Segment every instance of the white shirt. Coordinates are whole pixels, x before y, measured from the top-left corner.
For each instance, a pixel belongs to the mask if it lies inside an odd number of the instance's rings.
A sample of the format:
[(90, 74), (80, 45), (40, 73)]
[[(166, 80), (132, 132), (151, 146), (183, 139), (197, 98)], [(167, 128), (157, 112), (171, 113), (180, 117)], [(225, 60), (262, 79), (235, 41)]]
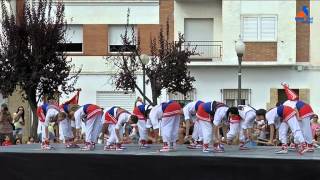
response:
[(82, 120), (86, 115), (83, 109), (83, 106), (81, 107), (76, 111), (75, 111), (74, 115), (75, 121), (76, 129), (80, 129), (81, 127)]
[(268, 125), (270, 125), (274, 124), (276, 127), (277, 128), (279, 127), (281, 122), (280, 123), (280, 118), (277, 113), (277, 109), (276, 107), (270, 110), (266, 113), (266, 119), (268, 123)]
[(53, 108), (49, 108), (47, 111), (44, 124), (43, 125), (47, 127), (48, 127), (51, 120), (54, 119), (59, 112), (59, 111)]
[(161, 120), (163, 115), (162, 106), (162, 104), (158, 104), (160, 105), (157, 105), (151, 109), (149, 116), (150, 121), (152, 125), (153, 129), (158, 129), (159, 127), (159, 120)]
[(128, 112), (124, 112), (120, 114), (117, 120), (117, 122), (115, 126), (115, 129), (119, 129), (118, 130), (122, 128), (124, 124), (128, 122), (130, 118), (131, 114), (127, 113)]
[(288, 106), (294, 109), (296, 109), (296, 107), (297, 101), (294, 101), (288, 100), (283, 103), (284, 106)]
[(195, 115), (196, 113), (195, 106), (197, 102), (198, 101), (195, 101), (191, 102), (184, 106), (183, 111), (184, 115), (184, 119), (187, 120), (191, 120), (191, 117)]
[(219, 107), (216, 111), (214, 115), (214, 118), (213, 123), (215, 126), (219, 126), (225, 119), (226, 122), (226, 114), (229, 108), (227, 107)]
[(254, 111), (255, 113), (255, 110), (249, 106), (247, 105), (239, 105), (237, 106), (242, 108), (242, 110), (239, 109), (239, 114), (242, 119), (246, 119), (246, 114), (251, 111)]

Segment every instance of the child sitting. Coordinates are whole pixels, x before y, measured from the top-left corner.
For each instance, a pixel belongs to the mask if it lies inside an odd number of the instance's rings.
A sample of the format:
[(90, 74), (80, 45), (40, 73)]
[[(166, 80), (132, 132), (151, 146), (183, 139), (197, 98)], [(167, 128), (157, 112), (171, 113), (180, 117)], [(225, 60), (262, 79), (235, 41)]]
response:
[(8, 146), (12, 145), (12, 143), (9, 136), (5, 136), (5, 139), (3, 143), (2, 142), (2, 146)]

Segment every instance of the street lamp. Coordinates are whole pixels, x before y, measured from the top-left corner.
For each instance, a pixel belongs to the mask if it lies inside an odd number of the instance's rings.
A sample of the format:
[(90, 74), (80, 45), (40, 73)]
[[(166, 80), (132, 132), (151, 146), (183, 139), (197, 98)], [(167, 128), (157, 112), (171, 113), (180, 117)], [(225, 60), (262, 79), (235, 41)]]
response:
[[(143, 93), (146, 97), (146, 93), (145, 84), (146, 84), (145, 79), (145, 65), (146, 65), (148, 64), (150, 60), (149, 56), (145, 54), (141, 54), (140, 56), (141, 64), (142, 62), (143, 76)], [(143, 97), (144, 105), (146, 101), (145, 102), (145, 97)]]
[(237, 54), (238, 60), (238, 90), (237, 105), (240, 105), (241, 103), (241, 78), (242, 74), (241, 67), (242, 60), (245, 50), (245, 45), (240, 36), (237, 42), (236, 40), (235, 47), (235, 49)]

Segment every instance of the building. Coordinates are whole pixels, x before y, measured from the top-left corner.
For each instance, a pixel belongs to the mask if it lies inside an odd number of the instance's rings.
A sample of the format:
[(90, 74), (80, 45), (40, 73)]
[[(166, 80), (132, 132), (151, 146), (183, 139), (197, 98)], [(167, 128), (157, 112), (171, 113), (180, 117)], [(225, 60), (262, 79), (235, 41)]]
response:
[[(174, 6), (175, 38), (178, 32), (184, 33), (187, 41), (190, 41), (185, 45), (196, 47), (201, 56), (194, 56), (190, 65), (190, 70), (196, 79), (195, 86), (195, 98), (206, 100), (214, 99), (223, 101), (230, 105), (235, 105), (237, 97), (237, 90), (238, 61), (235, 49), (235, 42), (241, 35), (246, 45), (246, 51), (243, 58), (242, 81), (242, 100), (257, 108), (268, 108), (274, 106), (276, 102), (286, 99), (280, 82), (286, 82), (299, 93), (301, 99), (311, 103), (318, 114), (320, 108), (319, 99), (320, 101), (318, 81), (320, 57), (317, 51), (320, 45), (319, 36), (320, 18), (319, 13), (320, 3), (316, 1), (254, 1), (200, 0), (175, 0)], [(309, 8), (313, 22), (296, 22), (297, 15), (304, 15), (303, 6)]]
[[(235, 49), (235, 42), (241, 35), (246, 45), (246, 51), (243, 59), (242, 82), (242, 97), (243, 101), (257, 108), (270, 108), (278, 101), (284, 100), (284, 93), (280, 83), (284, 81), (299, 93), (301, 99), (311, 103), (315, 111), (319, 114), (320, 104), (320, 87), (317, 83), (320, 69), (320, 38), (319, 34), (320, 22), (320, 2), (307, 0), (280, 1), (263, 1), (241, 0), (237, 1), (219, 0), (132, 0), (128, 1), (118, 0), (64, 0), (66, 17), (69, 25), (67, 33), (69, 57), (77, 67), (83, 67), (77, 85), (83, 90), (80, 94), (80, 104), (89, 103), (94, 103), (106, 108), (112, 105), (118, 105), (132, 110), (134, 100), (140, 93), (117, 91), (112, 84), (112, 76), (115, 72), (113, 67), (107, 63), (106, 56), (117, 56), (115, 49), (122, 45), (120, 36), (124, 31), (124, 27), (126, 23), (127, 10), (130, 9), (130, 22), (134, 25), (136, 33), (140, 35), (142, 52), (148, 54), (149, 38), (157, 36), (161, 25), (165, 26), (168, 19), (170, 27), (170, 39), (176, 39), (179, 32), (185, 34), (186, 41), (185, 46), (195, 47), (200, 56), (193, 56), (189, 68), (196, 79), (194, 90), (188, 95), (187, 100), (200, 99), (206, 101), (214, 100), (223, 101), (229, 105), (235, 105), (237, 97), (237, 77), (238, 61)], [(305, 14), (303, 10), (304, 5), (309, 9), (309, 16), (314, 20), (309, 23), (297, 22), (295, 18)], [(180, 100), (186, 99), (180, 95), (168, 94), (164, 91), (159, 101), (171, 99)], [(21, 103), (15, 95), (7, 99), (12, 110)], [(23, 0), (16, 3), (17, 11), (21, 7)], [(138, 82), (142, 87), (142, 74), (138, 78)], [(147, 86), (147, 96), (151, 96), (150, 88)]]

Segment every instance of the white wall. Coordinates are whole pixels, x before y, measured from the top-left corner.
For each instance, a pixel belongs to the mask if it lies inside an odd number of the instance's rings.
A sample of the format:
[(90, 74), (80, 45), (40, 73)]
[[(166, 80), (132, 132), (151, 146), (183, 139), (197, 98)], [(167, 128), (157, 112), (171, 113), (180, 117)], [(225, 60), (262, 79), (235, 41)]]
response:
[(223, 0), (223, 10), (222, 14), (223, 22), (223, 50), (224, 56), (223, 61), (235, 63), (237, 62), (237, 58), (236, 54), (234, 50), (234, 43), (238, 38), (240, 34), (241, 22), (241, 14), (273, 14), (278, 15), (278, 64), (288, 64), (295, 63), (296, 47), (296, 31), (295, 18), (296, 10), (295, 1), (253, 1), (231, 1)]
[[(252, 90), (251, 101), (252, 106), (259, 108), (266, 108), (266, 103), (270, 102), (270, 88), (275, 88), (282, 89), (281, 82), (288, 82), (291, 88), (310, 88), (310, 102), (315, 112), (320, 114), (320, 88), (318, 80), (319, 71), (306, 70), (299, 72), (290, 67), (262, 67), (258, 68), (250, 67), (243, 67), (242, 84), (242, 88)], [(204, 101), (217, 100), (222, 100), (220, 89), (237, 89), (237, 67), (191, 67), (191, 74), (196, 78), (195, 86), (197, 93), (197, 98)]]
[(313, 17), (313, 23), (311, 23), (310, 28), (310, 60), (313, 66), (314, 65), (320, 65), (320, 52), (319, 54), (320, 48), (320, 10), (320, 1), (310, 1), (310, 7), (311, 17)]
[(175, 21), (174, 28), (174, 32), (175, 38), (176, 40), (179, 32), (184, 33), (184, 19), (187, 18), (214, 18), (213, 27), (214, 36), (213, 34), (214, 41), (222, 41), (222, 1), (220, 0), (210, 0), (206, 1), (175, 1), (174, 6), (174, 23)]
[(155, 1), (147, 1), (125, 2), (114, 2), (110, 1), (98, 2), (99, 1), (93, 2), (65, 2), (65, 12), (66, 18), (69, 24), (126, 24), (127, 20), (127, 11), (130, 7), (130, 23), (135, 24), (159, 24), (159, 2)]

